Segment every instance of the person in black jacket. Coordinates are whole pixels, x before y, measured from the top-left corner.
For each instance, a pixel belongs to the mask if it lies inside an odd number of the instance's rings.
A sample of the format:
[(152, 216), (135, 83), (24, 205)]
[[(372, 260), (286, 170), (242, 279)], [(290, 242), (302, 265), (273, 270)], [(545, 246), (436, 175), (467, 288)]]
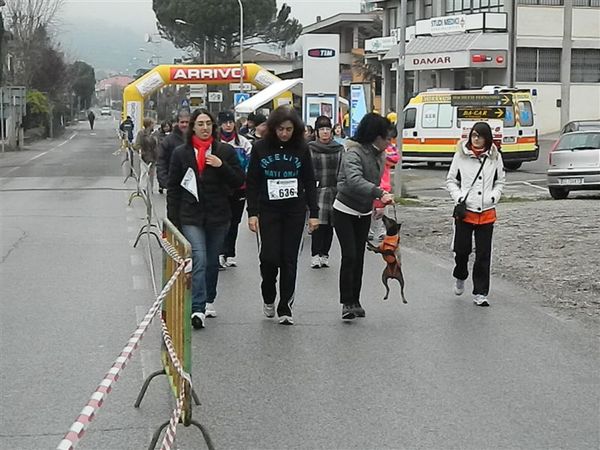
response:
[(232, 217), (228, 198), (234, 189), (238, 189), (244, 182), (244, 174), (235, 151), (230, 145), (219, 142), (216, 121), (209, 112), (203, 109), (198, 109), (192, 114), (185, 144), (176, 148), (171, 157), (167, 189), (167, 217), (181, 231), (192, 246), (192, 324), (196, 329), (205, 327), (205, 317), (216, 317), (213, 303), (217, 294), (216, 290), (218, 278), (219, 256)]
[(279, 274), (280, 299), (277, 309), (280, 324), (293, 325), (292, 312), (296, 281), (298, 253), (306, 219), (307, 208), (309, 212), (308, 226), (310, 233), (318, 227), (318, 209), (315, 178), (310, 153), (304, 138), (304, 125), (295, 111), (286, 106), (281, 106), (272, 112), (267, 121), (267, 133), (264, 138), (254, 143), (251, 155), (247, 178), (248, 225), (251, 231), (260, 234), (261, 241), (260, 252), (261, 291), (264, 303), (263, 312), (269, 318), (275, 317), (276, 283)]
[(157, 176), (159, 184), (159, 193), (163, 193), (163, 189), (168, 185), (170, 161), (174, 149), (185, 143), (185, 137), (190, 120), (190, 115), (189, 110), (183, 109), (178, 112), (177, 123), (173, 128), (173, 130), (162, 142), (159, 149), (159, 155), (157, 167)]

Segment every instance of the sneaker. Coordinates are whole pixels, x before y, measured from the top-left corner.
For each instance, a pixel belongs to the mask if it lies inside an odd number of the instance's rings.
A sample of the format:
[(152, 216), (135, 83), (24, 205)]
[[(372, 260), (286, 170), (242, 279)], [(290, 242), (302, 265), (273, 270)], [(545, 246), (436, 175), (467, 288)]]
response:
[(487, 297), (484, 295), (478, 294), (477, 296), (476, 294), (473, 300), (474, 304), (478, 306), (485, 306), (485, 307), (489, 306), (489, 303)]
[(353, 310), (355, 317), (360, 318), (364, 318), (366, 315), (366, 313), (364, 309), (360, 304), (361, 303), (355, 303), (357, 304), (353, 305)]
[(455, 295), (459, 296), (463, 294), (464, 292), (465, 280), (455, 279), (454, 291)]
[(263, 306), (263, 311), (264, 315), (268, 318), (272, 318), (275, 317), (275, 307), (274, 303), (270, 304), (264, 303)]
[(235, 259), (236, 258), (231, 257), (227, 257), (225, 263), (226, 267), (237, 267), (237, 263)]
[(320, 257), (320, 267), (329, 267), (329, 259), (328, 255), (325, 255)]
[(213, 303), (206, 303), (205, 315), (208, 319), (209, 317), (212, 318), (217, 317), (217, 314), (215, 309)]
[(162, 187), (159, 187), (158, 189), (158, 193), (160, 194), (164, 194), (162, 193), (164, 192)]
[(227, 265), (227, 261), (224, 255), (219, 255), (219, 267), (222, 271), (222, 269), (226, 269)]
[(342, 320), (352, 320), (356, 317), (353, 305), (349, 305), (343, 304), (342, 309)]
[(291, 316), (284, 315), (279, 317), (279, 324), (286, 325), (292, 325), (294, 324), (293, 320)]
[(311, 268), (320, 268), (321, 266), (321, 257), (317, 255), (311, 257)]
[(191, 319), (192, 325), (194, 329), (200, 329), (204, 328), (205, 324), (205, 314), (203, 313), (196, 312), (192, 314)]

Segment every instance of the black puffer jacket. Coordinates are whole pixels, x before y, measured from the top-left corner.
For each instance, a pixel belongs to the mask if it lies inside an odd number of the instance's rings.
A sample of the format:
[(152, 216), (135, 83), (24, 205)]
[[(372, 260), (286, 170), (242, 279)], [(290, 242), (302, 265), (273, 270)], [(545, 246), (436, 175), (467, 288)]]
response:
[(157, 176), (160, 187), (166, 187), (168, 183), (169, 175), (170, 162), (174, 149), (184, 144), (184, 136), (180, 129), (176, 125), (171, 133), (160, 143), (157, 168)]
[[(183, 225), (194, 225), (198, 226), (226, 224), (231, 218), (231, 210), (228, 197), (236, 189), (244, 183), (244, 174), (235, 151), (230, 145), (215, 141), (212, 146), (212, 154), (222, 159), (222, 165), (217, 168), (207, 165), (204, 170), (202, 176), (199, 175), (194, 148), (190, 144), (185, 144), (176, 148), (171, 158), (167, 188), (167, 216), (171, 222), (179, 228)], [(181, 182), (189, 167), (194, 171), (197, 184), (198, 200), (189, 192), (181, 186)]]

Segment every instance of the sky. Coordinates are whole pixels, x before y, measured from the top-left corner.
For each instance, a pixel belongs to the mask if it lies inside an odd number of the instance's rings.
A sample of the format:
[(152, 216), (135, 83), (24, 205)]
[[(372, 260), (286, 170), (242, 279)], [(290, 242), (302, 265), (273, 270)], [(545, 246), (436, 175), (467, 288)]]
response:
[[(153, 53), (160, 54), (163, 63), (181, 55), (182, 51), (175, 48), (167, 42), (155, 45), (144, 43), (145, 34), (157, 33), (152, 5), (152, 0), (67, 0), (59, 16), (59, 32), (57, 37), (69, 57), (86, 61), (101, 71), (118, 71), (130, 74), (145, 63)], [(317, 15), (325, 18), (340, 12), (358, 12), (360, 8), (360, 0), (331, 0), (319, 1), (297, 0), (285, 0), (292, 9), (292, 16), (299, 19), (304, 26), (314, 22)], [(278, 8), (284, 2), (277, 0)], [(245, 5), (251, 1), (244, 0)], [(139, 51), (144, 48), (145, 52)]]

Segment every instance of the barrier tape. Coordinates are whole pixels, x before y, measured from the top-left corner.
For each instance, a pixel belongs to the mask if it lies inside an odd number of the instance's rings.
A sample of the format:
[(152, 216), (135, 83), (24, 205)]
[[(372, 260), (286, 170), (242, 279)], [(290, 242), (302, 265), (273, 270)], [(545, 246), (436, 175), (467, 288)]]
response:
[(173, 286), (179, 276), (185, 268), (186, 262), (177, 254), (177, 260), (179, 264), (177, 268), (146, 315), (130, 338), (127, 344), (113, 364), (111, 368), (90, 398), (88, 402), (57, 447), (57, 450), (73, 450), (83, 436), (87, 427), (95, 417), (96, 411), (103, 405), (105, 397), (111, 392), (113, 383), (117, 381), (121, 373), (137, 348), (141, 339), (155, 316), (161, 308), (164, 299)]
[(176, 406), (171, 416), (168, 428), (166, 430), (161, 446), (161, 450), (171, 450), (175, 440), (176, 432), (176, 427), (179, 422), (182, 412), (183, 408), (183, 404), (185, 400), (185, 392), (184, 383), (182, 383), (182, 387), (180, 393)]

